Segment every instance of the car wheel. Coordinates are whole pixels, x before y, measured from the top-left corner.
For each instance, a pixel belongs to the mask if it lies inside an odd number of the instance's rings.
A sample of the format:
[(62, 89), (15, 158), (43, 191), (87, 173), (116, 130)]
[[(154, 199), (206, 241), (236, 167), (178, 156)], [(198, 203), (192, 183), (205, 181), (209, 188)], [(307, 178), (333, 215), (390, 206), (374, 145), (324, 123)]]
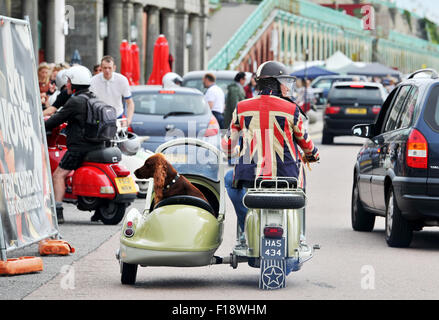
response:
[(408, 221), (404, 219), (399, 208), (398, 208), (394, 193), (393, 187), (391, 187), (387, 198), (386, 219), (385, 232), (385, 236), (387, 243), (390, 247), (398, 247), (400, 248), (409, 247), (412, 240), (413, 233), (413, 229), (411, 225)]
[(121, 263), (121, 283), (125, 285), (134, 285), (136, 281), (137, 272), (138, 266), (137, 264), (129, 264), (122, 262)]
[(353, 230), (361, 232), (369, 232), (373, 231), (376, 217), (375, 215), (365, 210), (363, 205), (360, 199), (358, 185), (358, 181), (355, 181), (353, 188), (352, 195), (351, 212), (351, 216), (352, 226)]
[(324, 145), (328, 145), (333, 144), (334, 140), (334, 136), (327, 133), (323, 132), (322, 140), (322, 144)]

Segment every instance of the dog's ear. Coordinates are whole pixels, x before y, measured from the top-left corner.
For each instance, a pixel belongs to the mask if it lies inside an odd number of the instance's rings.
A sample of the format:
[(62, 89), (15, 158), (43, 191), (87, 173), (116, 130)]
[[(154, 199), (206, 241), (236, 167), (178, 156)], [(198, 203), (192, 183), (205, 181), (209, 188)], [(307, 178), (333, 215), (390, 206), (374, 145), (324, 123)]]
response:
[(159, 154), (156, 158), (155, 160), (154, 167), (154, 188), (156, 200), (156, 202), (161, 200), (163, 197), (163, 190), (165, 186), (165, 182), (167, 174), (167, 162), (164, 156)]

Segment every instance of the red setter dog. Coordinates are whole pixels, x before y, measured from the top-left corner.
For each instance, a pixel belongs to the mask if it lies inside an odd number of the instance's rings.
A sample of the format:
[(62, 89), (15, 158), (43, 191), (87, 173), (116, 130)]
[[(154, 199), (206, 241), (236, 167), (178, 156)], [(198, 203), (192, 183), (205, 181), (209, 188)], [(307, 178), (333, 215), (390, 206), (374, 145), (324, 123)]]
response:
[(142, 167), (138, 169), (134, 172), (135, 176), (140, 179), (145, 179), (154, 178), (154, 188), (155, 196), (154, 200), (156, 205), (162, 200), (169, 197), (179, 195), (187, 195), (197, 197), (202, 199), (208, 201), (200, 190), (198, 189), (184, 177), (178, 175), (178, 173), (166, 159), (163, 154), (155, 154), (147, 159)]

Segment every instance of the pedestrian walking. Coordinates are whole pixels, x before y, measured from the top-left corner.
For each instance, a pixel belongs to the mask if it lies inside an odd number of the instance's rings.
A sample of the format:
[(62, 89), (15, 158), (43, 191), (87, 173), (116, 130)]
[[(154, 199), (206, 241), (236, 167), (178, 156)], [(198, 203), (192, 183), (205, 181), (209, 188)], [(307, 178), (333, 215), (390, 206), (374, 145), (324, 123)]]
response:
[(246, 81), (246, 74), (243, 72), (238, 72), (235, 77), (234, 82), (227, 87), (227, 94), (224, 115), (224, 122), (225, 128), (228, 128), (232, 119), (233, 113), (238, 103), (246, 98), (245, 96), (244, 85)]
[(216, 83), (216, 76), (208, 72), (203, 79), (203, 86), (208, 89), (205, 94), (205, 98), (213, 114), (217, 120), (219, 125), (221, 129), (224, 129), (224, 116), (225, 100), (225, 96), (223, 91)]
[(249, 84), (244, 88), (246, 99), (249, 99), (254, 97), (257, 95), (257, 91), (256, 87), (257, 87), (256, 79), (256, 75), (254, 74), (251, 79)]
[(119, 119), (125, 115), (124, 104), (126, 104), (126, 115), (128, 126), (130, 126), (133, 118), (135, 106), (132, 97), (128, 80), (126, 77), (119, 73), (115, 72), (116, 68), (114, 60), (111, 56), (104, 56), (101, 62), (101, 66), (102, 72), (94, 76), (91, 81), (90, 91), (96, 95), (98, 99), (115, 108)]

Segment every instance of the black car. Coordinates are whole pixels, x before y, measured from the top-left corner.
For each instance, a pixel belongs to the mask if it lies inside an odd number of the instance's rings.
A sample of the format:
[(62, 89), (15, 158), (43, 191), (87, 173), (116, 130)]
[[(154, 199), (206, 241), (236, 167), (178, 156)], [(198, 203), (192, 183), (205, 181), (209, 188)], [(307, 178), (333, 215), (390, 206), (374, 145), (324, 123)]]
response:
[[(420, 231), (426, 226), (439, 226), (439, 77), (436, 71), (427, 69), (416, 72), (394, 89), (386, 100), (375, 123), (355, 126), (352, 131), (354, 135), (368, 138), (358, 155), (354, 171), (354, 178), (352, 198), (352, 226), (355, 231), (373, 231), (376, 216), (386, 217), (385, 239), (390, 247), (408, 247), (411, 243), (413, 231)], [(418, 76), (428, 74), (428, 70), (432, 76), (427, 78)]]
[(334, 84), (329, 93), (328, 98), (328, 103), (325, 110), (322, 144), (332, 144), (335, 136), (342, 136), (351, 135), (351, 130), (354, 125), (359, 124), (368, 124), (374, 122), (381, 109), (383, 103), (387, 96), (386, 90), (381, 84), (365, 82), (341, 82)]
[(327, 75), (325, 76), (320, 76), (312, 81), (311, 86), (316, 96), (317, 101), (317, 105), (325, 105), (329, 92), (332, 87), (334, 83), (343, 82), (356, 81), (356, 79), (366, 82), (367, 81), (366, 77), (362, 76), (348, 75)]

